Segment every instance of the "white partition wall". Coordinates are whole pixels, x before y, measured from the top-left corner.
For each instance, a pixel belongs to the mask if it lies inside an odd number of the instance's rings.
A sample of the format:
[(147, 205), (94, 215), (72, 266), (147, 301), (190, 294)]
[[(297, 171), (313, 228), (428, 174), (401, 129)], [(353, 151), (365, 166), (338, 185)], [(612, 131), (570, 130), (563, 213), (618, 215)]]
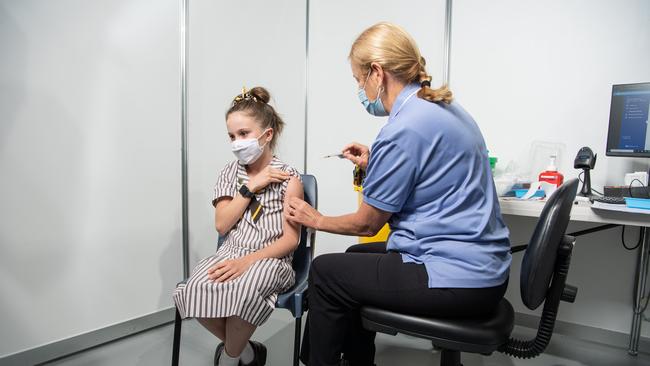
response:
[[(563, 144), (566, 148), (563, 161), (558, 166), (567, 179), (576, 177), (578, 172), (573, 167), (573, 159), (581, 146), (590, 146), (599, 157), (592, 175), (593, 186), (601, 188), (605, 184), (622, 184), (624, 172), (647, 169), (649, 160), (605, 157), (605, 149), (612, 84), (650, 81), (650, 2), (643, 0), (603, 1), (578, 0), (549, 2), (510, 0), (495, 1), (465, 0), (454, 2), (452, 42), (451, 86), (461, 104), (474, 116), (482, 130), (491, 153), (499, 157), (498, 172), (512, 160), (526, 166), (531, 143), (536, 140)], [(636, 253), (623, 250), (620, 243), (620, 229), (578, 238), (568, 282), (579, 287), (576, 303), (562, 305), (558, 318), (572, 323), (625, 333), (629, 332), (631, 322), (633, 277)], [(532, 232), (534, 220), (509, 217), (507, 221), (512, 233), (514, 245), (524, 243)], [(508, 297), (520, 312), (528, 312), (520, 301), (518, 279), (521, 254), (515, 256)], [(634, 241), (638, 232), (636, 228), (628, 230), (628, 242)], [(647, 326), (643, 334), (650, 334)], [(574, 225), (574, 229), (586, 227)]]
[(216, 251), (217, 233), (214, 227), (214, 209), (211, 205), (213, 190), (219, 171), (229, 162), (234, 160), (225, 124), (225, 114), (234, 96), (241, 92), (242, 87), (264, 86), (270, 91), (273, 104), (286, 123), (285, 130), (280, 138), (276, 153), (279, 158), (302, 171), (304, 164), (304, 125), (306, 1), (285, 0), (234, 2), (203, 0), (191, 0), (189, 4), (189, 51), (188, 107), (190, 260), (190, 270), (200, 259)]
[[(336, 158), (322, 159), (325, 155), (339, 152), (347, 143), (355, 141), (370, 145), (386, 119), (371, 116), (364, 110), (357, 97), (357, 84), (353, 78), (347, 58), (353, 41), (364, 29), (380, 21), (389, 21), (401, 25), (415, 38), (427, 63), (428, 72), (433, 76), (433, 85), (439, 85), (442, 80), (445, 20), (445, 0), (399, 2), (382, 0), (378, 1), (363, 0), (351, 2), (310, 0), (309, 76), (307, 153), (307, 171), (318, 179), (319, 189), (319, 210), (327, 215), (339, 215), (355, 211), (357, 207), (357, 197), (352, 185), (353, 164)], [(348, 246), (357, 242), (356, 238), (318, 232), (316, 254), (344, 251)]]
[(0, 2), (0, 175), (0, 325), (0, 357), (154, 313), (171, 306), (171, 291), (181, 275), (180, 200), (180, 111), (178, 15), (178, 2), (149, 0), (53, 1), (24, 0)]

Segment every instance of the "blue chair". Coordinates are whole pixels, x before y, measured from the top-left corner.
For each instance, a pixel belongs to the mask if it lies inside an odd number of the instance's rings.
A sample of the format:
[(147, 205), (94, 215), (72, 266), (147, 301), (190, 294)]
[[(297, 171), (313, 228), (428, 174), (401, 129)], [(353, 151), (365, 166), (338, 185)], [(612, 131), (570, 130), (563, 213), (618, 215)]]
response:
[[(313, 252), (315, 237), (315, 233), (303, 227), (301, 230), (299, 246), (293, 254), (293, 259), (292, 266), (295, 272), (295, 284), (287, 291), (279, 295), (275, 307), (289, 310), (295, 319), (295, 331), (293, 365), (299, 366), (299, 361), (301, 330), (302, 314), (307, 310), (305, 296), (308, 285), (307, 280), (313, 256)], [(314, 175), (303, 174), (301, 176), (303, 184), (305, 201), (317, 209), (317, 183)], [(179, 362), (180, 343), (182, 319), (177, 308), (176, 310), (174, 329), (174, 335), (172, 355), (172, 366), (178, 366)]]

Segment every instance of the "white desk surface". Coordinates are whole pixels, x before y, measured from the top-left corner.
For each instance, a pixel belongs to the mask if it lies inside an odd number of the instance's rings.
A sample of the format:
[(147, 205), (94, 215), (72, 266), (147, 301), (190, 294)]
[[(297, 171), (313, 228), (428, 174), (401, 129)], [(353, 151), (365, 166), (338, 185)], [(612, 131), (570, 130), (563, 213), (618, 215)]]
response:
[[(592, 208), (592, 204), (587, 201), (577, 201), (571, 212), (571, 221), (578, 221), (600, 223), (608, 223), (626, 225), (650, 227), (650, 210), (644, 212), (640, 210), (628, 209), (626, 210), (624, 205), (600, 205), (604, 207), (611, 206), (614, 210)], [(499, 199), (502, 214), (520, 216), (539, 217), (540, 214), (546, 202), (545, 200), (521, 200), (514, 198), (507, 198), (503, 197)], [(619, 211), (622, 209), (626, 211)]]

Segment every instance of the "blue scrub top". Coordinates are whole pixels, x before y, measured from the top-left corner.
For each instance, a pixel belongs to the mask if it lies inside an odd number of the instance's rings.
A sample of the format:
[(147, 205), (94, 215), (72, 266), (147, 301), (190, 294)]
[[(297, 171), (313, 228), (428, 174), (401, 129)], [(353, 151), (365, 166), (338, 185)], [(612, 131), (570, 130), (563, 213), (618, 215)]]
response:
[(412, 94), (419, 89), (419, 84), (409, 84), (401, 91), (394, 104), (387, 122), (372, 145), (366, 177), (363, 184), (364, 202), (381, 210), (393, 213), (389, 221), (391, 232), (387, 245), (388, 250), (400, 252), (404, 262), (424, 263), (428, 274), (429, 288), (475, 288), (499, 286), (508, 278), (511, 260), (509, 232), (503, 221), (491, 173), (486, 145), (475, 120), (455, 102), (445, 106), (429, 102)]

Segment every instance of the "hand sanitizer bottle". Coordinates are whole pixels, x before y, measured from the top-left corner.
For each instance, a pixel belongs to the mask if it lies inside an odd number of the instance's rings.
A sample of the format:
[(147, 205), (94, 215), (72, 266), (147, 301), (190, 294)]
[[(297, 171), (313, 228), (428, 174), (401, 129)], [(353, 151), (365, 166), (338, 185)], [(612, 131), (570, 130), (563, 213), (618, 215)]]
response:
[(557, 171), (556, 162), (556, 155), (550, 155), (550, 163), (546, 170), (539, 174), (538, 180), (541, 181), (547, 182), (554, 185), (558, 187), (562, 185), (564, 177), (561, 173)]

